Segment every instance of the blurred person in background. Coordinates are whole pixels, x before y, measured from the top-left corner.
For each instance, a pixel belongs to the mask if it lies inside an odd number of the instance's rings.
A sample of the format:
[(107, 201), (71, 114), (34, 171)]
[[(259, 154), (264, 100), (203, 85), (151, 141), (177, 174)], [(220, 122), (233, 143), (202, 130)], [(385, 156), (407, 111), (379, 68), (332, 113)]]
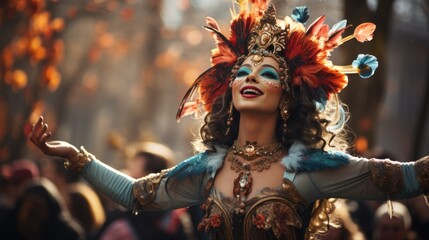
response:
[(392, 203), (394, 210), (392, 216), (389, 216), (388, 208), (389, 208), (387, 203), (383, 204), (377, 209), (375, 213), (374, 219), (373, 240), (413, 240), (418, 239), (415, 233), (410, 230), (412, 220), (409, 211), (405, 205), (397, 201), (393, 201)]
[(6, 226), (5, 230), (2, 234), (2, 239), (11, 240), (56, 240), (60, 239), (65, 240), (85, 240), (85, 234), (82, 228), (72, 217), (68, 210), (64, 205), (63, 200), (56, 187), (51, 181), (45, 178), (40, 178), (29, 183), (18, 198)]
[(70, 205), (69, 192), (69, 187), (71, 183), (79, 182), (81, 179), (79, 175), (73, 174), (65, 170), (64, 166), (61, 162), (54, 158), (49, 157), (45, 157), (40, 160), (40, 164), (41, 176), (42, 176), (50, 180), (55, 184), (63, 199), (65, 204), (69, 209)]
[(427, 200), (422, 196), (420, 196), (415, 198), (407, 200), (404, 203), (407, 207), (410, 213), (412, 221), (411, 228), (414, 232), (415, 231), (418, 236), (421, 240), (429, 239), (429, 210)]
[(69, 185), (69, 197), (70, 203), (69, 208), (71, 213), (76, 220), (83, 228), (86, 234), (87, 239), (94, 239), (99, 230), (100, 230), (106, 219), (104, 208), (100, 199), (98, 195), (88, 184), (81, 182), (77, 182)]
[[(99, 240), (126, 240), (151, 239), (155, 240), (182, 239), (195, 239), (193, 231), (192, 221), (189, 214), (186, 209), (180, 209), (169, 211), (146, 212), (137, 216), (130, 211), (120, 207), (108, 213), (108, 219), (99, 234)], [(167, 146), (154, 142), (139, 142), (129, 145), (124, 150), (127, 157), (126, 166), (122, 171), (134, 178), (140, 178), (148, 175), (152, 173), (156, 173), (173, 166), (173, 153)]]
[(40, 170), (38, 166), (35, 162), (28, 159), (20, 159), (12, 162), (9, 166), (5, 166), (3, 170), (6, 174), (4, 176), (5, 181), (9, 184), (9, 199), (10, 205), (13, 205), (17, 199), (27, 187), (30, 184), (34, 181), (38, 180), (40, 177)]
[(28, 159), (18, 159), (9, 164), (5, 164), (1, 166), (1, 189), (0, 193), (1, 201), (0, 232), (4, 232), (7, 228), (7, 223), (10, 219), (14, 208), (18, 198), (24, 191), (28, 185), (39, 179), (40, 172), (38, 167), (35, 162)]
[(65, 170), (62, 163), (52, 158), (44, 158), (41, 162), (41, 169), (42, 175), (50, 180), (55, 184), (61, 195), (67, 207), (74, 218), (83, 228), (86, 234), (87, 239), (92, 239), (101, 227), (105, 220), (105, 211), (99, 196), (87, 183), (83, 182), (79, 175), (73, 174)]

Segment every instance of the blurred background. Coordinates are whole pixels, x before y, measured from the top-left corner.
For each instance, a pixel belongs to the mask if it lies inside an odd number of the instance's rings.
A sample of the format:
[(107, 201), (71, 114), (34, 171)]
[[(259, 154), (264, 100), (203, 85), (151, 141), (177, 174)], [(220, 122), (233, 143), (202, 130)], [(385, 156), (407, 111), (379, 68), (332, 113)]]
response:
[[(128, 160), (134, 156), (126, 151), (147, 141), (161, 143), (171, 148), (174, 152), (172, 161), (177, 163), (193, 154), (192, 142), (202, 122), (187, 116), (178, 123), (174, 117), (183, 95), (199, 74), (210, 67), (210, 50), (215, 46), (212, 38), (203, 28), (206, 15), (215, 18), (226, 36), (229, 28), (231, 0), (1, 0), (0, 5), (0, 233), (8, 239), (17, 239), (15, 233), (28, 235), (31, 240), (40, 229), (55, 230), (54, 234), (66, 235), (64, 231), (49, 223), (44, 227), (38, 217), (43, 208), (36, 204), (34, 208), (20, 208), (22, 200), (31, 200), (29, 193), (44, 192), (43, 196), (60, 196), (67, 207), (55, 214), (62, 220), (70, 212), (78, 222), (62, 221), (62, 226), (79, 239), (105, 239), (99, 234), (120, 216), (134, 220), (138, 230), (148, 226), (139, 216), (126, 212), (101, 194), (92, 193), (79, 184), (78, 175), (65, 172), (61, 161), (52, 161), (26, 140), (34, 122), (43, 114), (53, 134), (52, 139), (66, 140), (77, 146), (84, 145), (86, 149), (108, 164), (127, 173), (146, 168), (143, 160)], [(354, 26), (364, 22), (374, 22), (377, 26), (374, 39), (364, 44), (352, 40), (335, 50), (331, 58), (335, 65), (349, 65), (361, 52), (377, 56), (380, 65), (374, 76), (364, 80), (356, 76), (349, 76), (349, 86), (339, 95), (352, 113), (349, 121), (351, 153), (369, 157), (390, 158), (400, 161), (413, 161), (429, 153), (429, 0), (273, 0), (280, 17), (290, 15), (294, 7), (306, 5), (310, 8), (310, 19), (306, 26), (325, 13), (330, 26), (343, 19)], [(379, 228), (409, 230), (411, 223), (388, 228), (380, 222), (385, 213), (376, 211), (381, 202), (373, 203), (349, 201), (346, 208), (369, 240)], [(414, 236), (406, 239), (428, 239), (429, 213), (424, 199), (420, 197), (405, 202), (411, 213), (395, 208), (399, 218), (409, 219), (411, 214)], [(200, 217), (198, 207), (189, 210), (189, 214), (167, 213), (170, 220), (180, 220), (190, 239), (206, 239), (204, 235), (193, 234)], [(60, 193), (55, 193), (48, 183), (37, 183), (39, 175), (54, 182)], [(390, 236), (376, 239), (405, 239), (397, 232)], [(23, 190), (28, 180), (36, 183), (28, 192)], [(22, 210), (28, 218), (12, 221)], [(21, 223), (34, 228), (19, 228)], [(343, 220), (345, 228), (353, 229), (346, 225), (347, 215)], [(87, 206), (87, 210), (81, 212), (82, 206)], [(352, 29), (343, 36), (352, 34)], [(66, 239), (58, 236), (51, 239)]]
[[(224, 33), (228, 31), (230, 0), (211, 1), (197, 0), (91, 0), (87, 1), (33, 0), (3, 0), (0, 6), (0, 161), (11, 161), (24, 156), (41, 154), (28, 145), (25, 135), (40, 115), (44, 115), (53, 133), (53, 139), (64, 139), (76, 145), (83, 145), (105, 162), (120, 166), (117, 153), (108, 141), (121, 142), (144, 140), (152, 140), (164, 143), (174, 149), (178, 162), (192, 153), (191, 141), (198, 132), (199, 123), (188, 117), (176, 124), (175, 112), (184, 93), (197, 76), (209, 67), (210, 50), (215, 46), (211, 37), (203, 28), (206, 15), (217, 19)], [(274, 0), (280, 16), (289, 15), (294, 7), (304, 5), (310, 6), (310, 18), (307, 25), (323, 14), (327, 14), (327, 23), (331, 25), (345, 18), (355, 26), (363, 22), (370, 21), (377, 24), (374, 41), (362, 44), (352, 40), (334, 51), (332, 58), (336, 65), (349, 65), (359, 53), (369, 53), (378, 57), (381, 66), (371, 79), (360, 79), (356, 76), (349, 76), (349, 86), (341, 94), (342, 99), (349, 107), (352, 114), (349, 124), (352, 132), (350, 139), (354, 147), (351, 152), (359, 154), (376, 147), (381, 147), (403, 161), (413, 160), (429, 152), (428, 88), (429, 54), (428, 0), (422, 0), (323, 0), (318, 1)]]

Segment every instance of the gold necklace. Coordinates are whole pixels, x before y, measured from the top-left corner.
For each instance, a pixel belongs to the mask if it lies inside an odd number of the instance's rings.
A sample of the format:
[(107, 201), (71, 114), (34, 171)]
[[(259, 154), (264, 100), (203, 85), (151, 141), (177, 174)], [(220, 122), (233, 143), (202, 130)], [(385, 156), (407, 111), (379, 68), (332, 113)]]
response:
[(277, 143), (268, 145), (261, 145), (263, 146), (258, 145), (256, 141), (254, 142), (246, 141), (245, 145), (240, 145), (237, 140), (236, 140), (231, 148), (232, 153), (235, 155), (239, 156), (248, 161), (252, 161), (256, 159), (257, 158), (267, 156), (271, 156), (277, 152), (282, 148), (282, 144), (281, 143)]
[[(240, 174), (234, 180), (233, 194), (236, 199), (235, 212), (243, 215), (245, 211), (245, 202), (252, 189), (253, 181), (251, 172), (256, 171), (261, 172), (270, 168), (272, 163), (276, 162), (280, 159), (281, 149), (281, 145), (280, 143), (268, 145), (260, 146), (255, 142), (246, 141), (246, 145), (238, 145), (237, 140), (231, 148), (230, 152), (232, 155), (227, 160), (231, 162), (231, 169)], [(251, 162), (243, 162), (238, 159), (238, 156), (246, 160)]]

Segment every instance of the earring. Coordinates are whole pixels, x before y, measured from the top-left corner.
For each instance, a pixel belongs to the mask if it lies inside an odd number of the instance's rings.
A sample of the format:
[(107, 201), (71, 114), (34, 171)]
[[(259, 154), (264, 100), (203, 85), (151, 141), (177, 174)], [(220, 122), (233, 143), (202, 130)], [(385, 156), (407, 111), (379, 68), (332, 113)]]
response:
[(231, 101), (228, 112), (228, 115), (226, 123), (227, 125), (227, 129), (225, 135), (229, 135), (231, 124), (232, 126), (233, 118), (233, 102)]
[(283, 98), (281, 102), (279, 107), (280, 109), (280, 113), (283, 123), (283, 135), (285, 135), (287, 130), (287, 121), (289, 117), (289, 101), (284, 98)]

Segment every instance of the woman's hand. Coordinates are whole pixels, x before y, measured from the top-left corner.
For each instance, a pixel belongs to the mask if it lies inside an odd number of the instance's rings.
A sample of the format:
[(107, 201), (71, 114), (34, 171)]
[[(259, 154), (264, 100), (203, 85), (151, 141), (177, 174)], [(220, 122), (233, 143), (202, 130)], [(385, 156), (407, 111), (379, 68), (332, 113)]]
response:
[(44, 121), (42, 115), (37, 122), (33, 126), (32, 132), (30, 133), (29, 138), (44, 154), (52, 156), (65, 158), (70, 160), (75, 158), (80, 151), (73, 145), (67, 142), (63, 141), (51, 141), (47, 142), (47, 141), (51, 135), (51, 132), (48, 132), (48, 125)]

